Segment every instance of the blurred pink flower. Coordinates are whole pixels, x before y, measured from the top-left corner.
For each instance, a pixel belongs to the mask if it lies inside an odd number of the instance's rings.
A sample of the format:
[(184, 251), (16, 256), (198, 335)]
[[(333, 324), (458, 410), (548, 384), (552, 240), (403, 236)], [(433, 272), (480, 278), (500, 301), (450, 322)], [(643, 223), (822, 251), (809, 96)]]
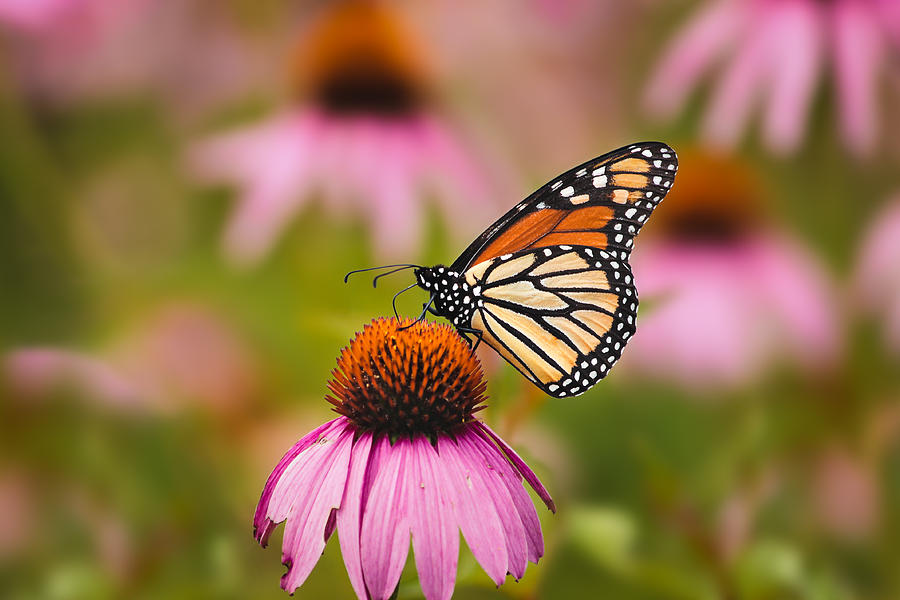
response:
[(646, 244), (635, 251), (632, 264), (642, 296), (657, 304), (643, 317), (629, 349), (627, 360), (633, 367), (677, 380), (691, 386), (741, 385), (747, 383), (767, 367), (789, 356), (807, 366), (831, 364), (837, 352), (837, 335), (829, 286), (821, 268), (800, 246), (781, 236), (760, 234), (723, 247), (674, 242)]
[(136, 330), (102, 353), (90, 354), (59, 348), (46, 347), (22, 348), (11, 351), (4, 357), (3, 368), (14, 393), (27, 398), (41, 398), (62, 388), (72, 390), (103, 406), (123, 410), (172, 412), (188, 402), (219, 414), (232, 414), (241, 409), (252, 397), (259, 385), (256, 369), (248, 350), (228, 325), (217, 316), (200, 307), (179, 304), (169, 306), (152, 315)]
[(178, 2), (155, 2), (148, 0), (0, 0), (0, 31), (9, 31), (4, 49), (8, 52), (11, 70), (30, 94), (52, 104), (117, 95), (149, 92), (168, 100), (176, 112), (195, 111), (258, 83), (256, 74), (264, 71), (253, 64), (257, 59), (230, 19), (227, 10), (202, 0), (182, 0)]
[(334, 215), (345, 217), (355, 211), (371, 224), (374, 245), (382, 256), (409, 258), (419, 247), (425, 203), (423, 199), (424, 184), (433, 183), (446, 219), (468, 236), (473, 233), (470, 223), (481, 223), (493, 216), (492, 199), (478, 158), (451, 125), (426, 103), (427, 92), (420, 55), (397, 16), (384, 3), (350, 1), (329, 8), (301, 41), (297, 81), (303, 99), (254, 125), (200, 142), (189, 155), (192, 169), (200, 179), (233, 183), (240, 188), (239, 204), (229, 220), (224, 242), (227, 255), (237, 263), (259, 262), (300, 208), (317, 192)]
[(725, 65), (721, 79), (714, 84), (711, 105), (703, 120), (704, 135), (713, 143), (731, 147), (739, 141), (755, 102), (764, 102), (763, 137), (773, 152), (793, 152), (802, 140), (812, 99), (825, 63), (832, 65), (837, 90), (842, 134), (851, 149), (860, 154), (873, 150), (879, 127), (877, 96), (879, 72), (888, 67), (888, 53), (900, 48), (900, 14), (891, 0), (713, 0), (700, 9), (670, 43), (647, 86), (645, 101), (650, 110), (667, 117), (680, 110), (702, 77), (722, 61)]
[[(437, 196), (449, 224), (461, 225), (467, 220), (484, 223), (493, 215), (485, 182), (476, 162), (450, 126), (435, 114), (420, 113), (396, 117), (381, 117), (377, 115), (335, 115), (315, 106), (291, 108), (245, 129), (212, 138), (195, 147), (191, 162), (197, 175), (207, 180), (228, 180), (242, 189), (238, 204), (229, 221), (224, 239), (226, 254), (238, 263), (259, 262), (297, 211), (318, 191), (335, 216), (344, 216), (355, 210), (372, 226), (373, 243), (382, 256), (408, 258), (419, 248), (425, 209), (422, 184), (432, 182), (443, 187)], [(465, 226), (460, 233), (472, 232)]]
[(789, 357), (807, 369), (831, 366), (839, 354), (840, 337), (834, 291), (821, 265), (795, 241), (763, 221), (754, 179), (741, 163), (689, 152), (683, 154), (680, 178), (667, 199), (647, 225), (646, 239), (634, 250), (632, 265), (643, 303), (636, 334), (623, 358), (623, 371), (634, 370), (674, 380), (694, 389), (741, 386), (762, 373), (767, 368)]
[(900, 267), (900, 195), (875, 216), (862, 244), (855, 275), (856, 299), (864, 310), (881, 315), (885, 322), (884, 326), (885, 336), (892, 350), (900, 356)]

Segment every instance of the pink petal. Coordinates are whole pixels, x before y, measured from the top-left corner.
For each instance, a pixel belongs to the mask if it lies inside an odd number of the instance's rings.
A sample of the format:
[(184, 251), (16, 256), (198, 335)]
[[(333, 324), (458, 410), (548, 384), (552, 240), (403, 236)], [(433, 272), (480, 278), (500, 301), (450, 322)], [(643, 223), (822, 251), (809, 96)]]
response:
[(527, 544), (527, 557), (532, 563), (537, 563), (544, 553), (544, 545), (539, 518), (533, 502), (524, 485), (522, 476), (509, 462), (493, 442), (487, 440), (479, 433), (476, 445), (486, 460), (496, 467), (498, 474), (508, 490), (524, 527)]
[(516, 505), (503, 479), (503, 466), (509, 467), (509, 462), (496, 450), (492, 456), (487, 456), (482, 447), (487, 443), (475, 432), (465, 431), (457, 437), (461, 453), (469, 458), (473, 473), (480, 477), (489, 493), (491, 501), (497, 511), (504, 529), (508, 559), (507, 570), (518, 580), (524, 575), (528, 558), (528, 543), (523, 522), (519, 515)]
[(407, 257), (419, 247), (422, 222), (422, 197), (416, 190), (420, 182), (422, 157), (418, 155), (419, 150), (413, 143), (413, 132), (406, 126), (393, 125), (390, 129), (384, 128), (379, 157), (373, 164), (381, 165), (379, 171), (370, 182), (371, 217), (375, 247), (382, 256), (388, 259)]
[(872, 223), (865, 235), (856, 269), (854, 288), (858, 291), (860, 299), (866, 308), (870, 309), (882, 306), (890, 297), (894, 289), (900, 290), (900, 270), (896, 269), (900, 261), (900, 197), (897, 197), (883, 210), (877, 212), (871, 220)]
[(361, 509), (364, 499), (364, 487), (372, 446), (372, 433), (364, 433), (355, 443), (351, 456), (348, 476), (341, 505), (337, 512), (337, 526), (341, 551), (351, 584), (358, 597), (363, 600), (367, 598), (360, 555), (360, 541)]
[(786, 3), (780, 11), (780, 16), (774, 34), (779, 40), (778, 47), (772, 51), (777, 52), (778, 59), (774, 61), (772, 88), (766, 113), (764, 127), (767, 141), (774, 150), (781, 152), (795, 150), (804, 132), (807, 113), (818, 78), (823, 50), (823, 31), (824, 25), (820, 7), (814, 3), (804, 0)]
[(446, 221), (462, 234), (473, 235), (477, 233), (472, 227), (473, 221), (479, 223), (489, 222), (500, 207), (490, 192), (490, 188), (484, 170), (479, 167), (478, 157), (466, 149), (451, 129), (444, 123), (435, 117), (421, 117), (419, 127), (420, 141), (424, 162), (423, 169), (428, 171), (441, 189), (437, 196), (444, 212)]
[(777, 15), (767, 14), (771, 12), (777, 13), (778, 8), (772, 8), (766, 11), (765, 18), (755, 17), (749, 24), (749, 32), (734, 58), (715, 88), (711, 102), (711, 106), (704, 119), (704, 130), (711, 143), (726, 147), (735, 146), (746, 125), (752, 105), (759, 95), (768, 71), (778, 58), (774, 57), (772, 49), (778, 40), (772, 33), (776, 33)]
[(485, 439), (493, 440), (518, 471), (535, 491), (549, 509), (554, 513), (556, 512), (556, 506), (549, 494), (535, 474), (511, 447), (486, 425), (481, 422), (476, 422), (475, 427), (485, 436)]
[(835, 291), (829, 286), (826, 274), (813, 258), (797, 246), (785, 240), (772, 239), (759, 241), (753, 280), (758, 287), (766, 311), (773, 316), (781, 332), (785, 333), (796, 356), (800, 361), (810, 366), (828, 366), (834, 364), (839, 352), (839, 333), (836, 326), (838, 321), (837, 310), (834, 304)]
[(738, 36), (747, 18), (739, 3), (724, 0), (712, 3), (697, 13), (665, 49), (662, 59), (654, 70), (644, 96), (644, 103), (651, 110), (665, 117), (670, 117), (683, 106), (690, 91), (696, 87), (702, 74), (709, 70), (715, 60)]
[(408, 554), (410, 539), (410, 528), (405, 481), (409, 474), (410, 449), (408, 440), (400, 439), (392, 449), (388, 437), (383, 437), (376, 442), (374, 452), (379, 455), (377, 472), (373, 470), (371, 490), (363, 510), (360, 538), (361, 561), (365, 582), (373, 600), (385, 600), (393, 594), (399, 579)]
[(301, 121), (276, 133), (280, 136), (272, 139), (269, 147), (258, 151), (257, 159), (266, 159), (249, 183), (229, 222), (225, 234), (224, 243), (229, 256), (240, 264), (251, 264), (261, 259), (270, 248), (309, 194), (315, 181), (315, 174), (317, 138), (311, 125)]
[(254, 536), (264, 548), (267, 544), (268, 537), (277, 523), (266, 517), (274, 490), (285, 471), (301, 453), (313, 445), (322, 437), (330, 436), (333, 431), (338, 431), (346, 427), (346, 417), (339, 417), (320, 426), (309, 433), (300, 440), (284, 455), (268, 478), (265, 485), (255, 512), (254, 521)]
[(496, 510), (491, 502), (489, 493), (481, 479), (474, 473), (468, 457), (454, 440), (441, 436), (438, 440), (438, 449), (443, 467), (441, 474), (444, 480), (443, 486), (451, 494), (456, 520), (474, 556), (491, 579), (499, 586), (504, 582), (507, 571), (508, 559), (502, 524)]
[(438, 455), (427, 438), (419, 437), (411, 442), (411, 456), (408, 485), (412, 541), (416, 566), (422, 591), (428, 600), (446, 600), (452, 597), (456, 576), (459, 548), (459, 534), (451, 503), (451, 494), (441, 486), (443, 479), (439, 474), (441, 468)]
[[(339, 507), (348, 473), (348, 468), (354, 432), (348, 427), (339, 433), (335, 432), (338, 437), (331, 444), (324, 440), (306, 452), (312, 458), (282, 492), (277, 484), (274, 496), (283, 493), (285, 498), (293, 498), (287, 516), (283, 544), (283, 562), (288, 565), (288, 571), (282, 578), (281, 587), (291, 593), (302, 584), (314, 567), (325, 548), (325, 528), (332, 510)], [(319, 448), (324, 448), (319, 453), (315, 450)], [(287, 475), (282, 481), (288, 481)]]
[(868, 6), (856, 0), (837, 0), (833, 9), (834, 47), (837, 88), (840, 104), (842, 130), (852, 150), (860, 154), (870, 151), (874, 145), (878, 129), (877, 94), (877, 73), (884, 59), (885, 52), (883, 36), (875, 16)]

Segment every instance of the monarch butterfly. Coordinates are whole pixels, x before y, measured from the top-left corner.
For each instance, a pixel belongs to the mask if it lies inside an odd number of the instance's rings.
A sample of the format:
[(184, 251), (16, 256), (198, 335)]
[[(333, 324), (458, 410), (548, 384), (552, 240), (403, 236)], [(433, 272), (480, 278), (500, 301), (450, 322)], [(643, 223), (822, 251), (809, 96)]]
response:
[(638, 231), (671, 188), (677, 169), (677, 155), (668, 145), (657, 142), (645, 142), (622, 147), (576, 167), (542, 186), (490, 226), (449, 266), (390, 265), (401, 268), (414, 268), (415, 284), (431, 294), (425, 309), (450, 321), (462, 335), (473, 335), (488, 344), (527, 378), (552, 397), (578, 396), (605, 377), (618, 359), (629, 338), (634, 334), (638, 297), (628, 259)]

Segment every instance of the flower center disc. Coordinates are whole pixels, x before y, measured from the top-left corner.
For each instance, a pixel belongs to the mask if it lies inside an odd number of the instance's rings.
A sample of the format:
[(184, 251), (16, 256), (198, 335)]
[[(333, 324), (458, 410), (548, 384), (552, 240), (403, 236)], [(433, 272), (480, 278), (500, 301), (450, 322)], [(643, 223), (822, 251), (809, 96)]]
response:
[(368, 325), (342, 351), (328, 387), (334, 395), (326, 398), (335, 406), (334, 410), (350, 419), (358, 429), (398, 436), (453, 434), (459, 427), (473, 419), (473, 414), (484, 407), (486, 385), (480, 364), (469, 346), (451, 326), (424, 321), (385, 319), (381, 318)]

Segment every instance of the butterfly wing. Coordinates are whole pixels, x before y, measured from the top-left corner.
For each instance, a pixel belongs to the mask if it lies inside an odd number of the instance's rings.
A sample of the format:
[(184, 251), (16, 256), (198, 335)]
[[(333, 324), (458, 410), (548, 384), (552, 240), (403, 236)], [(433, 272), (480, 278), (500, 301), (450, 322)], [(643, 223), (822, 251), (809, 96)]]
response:
[(461, 271), (477, 297), (471, 328), (481, 331), (482, 339), (549, 395), (560, 397), (581, 394), (607, 374), (634, 332), (638, 298), (628, 260), (635, 235), (671, 187), (678, 167), (674, 151), (665, 144), (649, 142), (624, 147), (572, 169), (538, 190), (495, 223), (461, 255), (452, 268)]
[(454, 262), (451, 269), (459, 273), (488, 259), (526, 249), (563, 245), (578, 245), (630, 253), (634, 237), (671, 187), (677, 170), (677, 156), (670, 147), (660, 142), (643, 142), (620, 148), (576, 167), (544, 185), (505, 214), (476, 239)]

